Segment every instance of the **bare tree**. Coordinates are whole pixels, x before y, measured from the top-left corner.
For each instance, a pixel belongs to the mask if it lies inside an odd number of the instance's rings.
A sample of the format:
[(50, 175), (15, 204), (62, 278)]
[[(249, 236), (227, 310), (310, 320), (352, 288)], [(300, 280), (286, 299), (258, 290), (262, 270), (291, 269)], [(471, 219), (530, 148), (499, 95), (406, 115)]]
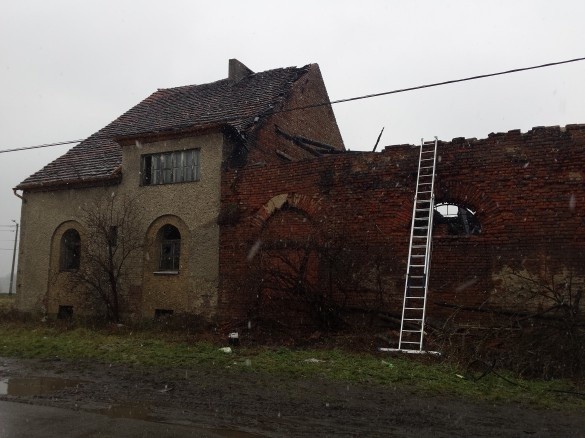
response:
[(83, 219), (86, 229), (84, 241), (87, 243), (82, 247), (84, 262), (80, 268), (75, 274), (75, 283), (84, 286), (97, 301), (104, 305), (107, 319), (116, 322), (120, 320), (123, 293), (128, 276), (129, 261), (132, 255), (143, 248), (143, 237), (139, 224), (139, 205), (137, 198), (119, 197), (113, 195), (102, 198), (88, 205), (83, 208)]
[(396, 262), (388, 245), (369, 247), (347, 238), (350, 233), (344, 231), (330, 232), (316, 227), (310, 236), (293, 237), (261, 242), (249, 266), (249, 275), (247, 283), (257, 297), (253, 314), (277, 314), (283, 311), (290, 318), (291, 304), (304, 306), (308, 313), (304, 314), (321, 328), (326, 330), (338, 328), (346, 324), (345, 316), (348, 312), (375, 315), (385, 306), (385, 284), (388, 273), (395, 267)]
[(479, 306), (459, 306), (445, 303), (441, 305), (455, 308), (453, 319), (463, 312), (473, 312), (478, 323), (474, 328), (467, 324), (464, 328), (453, 324), (445, 324), (445, 330), (441, 336), (445, 346), (451, 349), (451, 358), (459, 351), (463, 360), (478, 359), (516, 371), (520, 375), (539, 376), (545, 378), (575, 377), (582, 378), (585, 374), (585, 320), (583, 298), (585, 287), (585, 253), (582, 246), (568, 244), (561, 247), (543, 247), (530, 259), (514, 267), (506, 266), (495, 276), (496, 287), (490, 296)]

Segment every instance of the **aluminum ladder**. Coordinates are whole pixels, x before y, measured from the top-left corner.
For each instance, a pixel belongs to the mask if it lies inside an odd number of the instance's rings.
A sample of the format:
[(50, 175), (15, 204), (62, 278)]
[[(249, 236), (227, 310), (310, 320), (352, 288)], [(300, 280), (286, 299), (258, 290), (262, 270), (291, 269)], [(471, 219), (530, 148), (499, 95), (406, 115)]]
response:
[(423, 353), (423, 344), (431, 251), (434, 205), (434, 187), (438, 139), (435, 136), (435, 140), (426, 142), (422, 139), (419, 155), (419, 162), (413, 211), (404, 295), (398, 351), (414, 353)]

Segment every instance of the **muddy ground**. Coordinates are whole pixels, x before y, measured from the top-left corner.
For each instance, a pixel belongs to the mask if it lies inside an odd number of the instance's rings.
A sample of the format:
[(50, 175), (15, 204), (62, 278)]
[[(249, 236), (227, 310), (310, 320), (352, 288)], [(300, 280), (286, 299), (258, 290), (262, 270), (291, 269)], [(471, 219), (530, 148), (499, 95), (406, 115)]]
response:
[(27, 360), (0, 358), (0, 382), (5, 386), (0, 399), (100, 413), (116, 417), (124, 417), (234, 431), (227, 436), (337, 436), (430, 436), (437, 437), (466, 436), (532, 436), (585, 437), (585, 415), (577, 412), (567, 413), (533, 408), (514, 404), (497, 405), (442, 396), (431, 396), (413, 393), (402, 387), (350, 384), (314, 379), (302, 379), (254, 373), (234, 372), (228, 369), (191, 371), (180, 369), (156, 370), (125, 365), (59, 360)]

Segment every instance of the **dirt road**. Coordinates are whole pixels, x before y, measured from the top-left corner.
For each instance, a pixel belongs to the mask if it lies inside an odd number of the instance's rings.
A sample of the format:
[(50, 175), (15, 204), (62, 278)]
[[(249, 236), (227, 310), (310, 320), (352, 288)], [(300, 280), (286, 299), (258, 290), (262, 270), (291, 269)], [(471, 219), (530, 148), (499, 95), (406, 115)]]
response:
[(230, 431), (226, 436), (337, 436), (399, 437), (418, 436), (448, 437), (457, 436), (490, 436), (585, 437), (585, 418), (582, 414), (542, 410), (518, 405), (498, 405), (468, 401), (443, 395), (433, 396), (412, 393), (405, 387), (349, 384), (316, 379), (300, 379), (226, 369), (198, 371), (177, 369), (156, 370), (142, 367), (56, 360), (24, 360), (0, 358), (0, 400), (64, 408), (118, 417)]

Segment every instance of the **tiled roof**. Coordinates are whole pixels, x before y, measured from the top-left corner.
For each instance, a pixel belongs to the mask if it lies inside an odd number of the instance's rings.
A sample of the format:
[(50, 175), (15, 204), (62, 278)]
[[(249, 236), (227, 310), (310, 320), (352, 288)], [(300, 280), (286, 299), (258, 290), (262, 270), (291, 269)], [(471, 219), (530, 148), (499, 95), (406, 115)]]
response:
[(23, 181), (17, 189), (32, 189), (118, 179), (122, 157), (121, 146), (113, 139), (143, 133), (166, 132), (175, 130), (204, 128), (208, 126), (223, 125), (231, 126), (241, 132), (247, 132), (254, 124), (254, 119), (276, 107), (284, 100), (293, 83), (308, 70), (308, 66), (301, 68), (294, 67), (277, 69), (249, 75), (238, 82), (226, 79), (207, 84), (186, 86), (159, 90), (151, 95), (104, 128), (86, 139), (63, 155)]

